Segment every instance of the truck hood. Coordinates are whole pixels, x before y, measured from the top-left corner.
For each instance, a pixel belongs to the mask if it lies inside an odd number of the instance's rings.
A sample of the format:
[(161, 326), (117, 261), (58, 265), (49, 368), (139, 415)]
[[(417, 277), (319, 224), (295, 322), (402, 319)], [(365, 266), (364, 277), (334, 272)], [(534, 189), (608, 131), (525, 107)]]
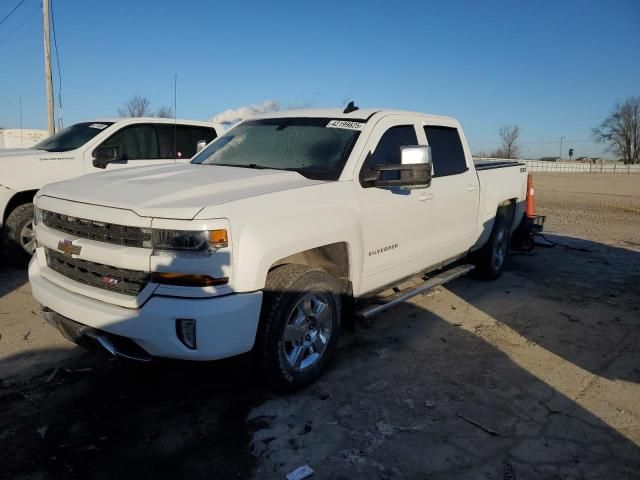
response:
[(90, 204), (130, 210), (143, 217), (165, 218), (191, 220), (204, 208), (249, 197), (322, 183), (322, 181), (310, 180), (296, 172), (272, 170), (266, 170), (206, 165), (168, 165), (131, 168), (109, 172), (92, 174), (70, 180), (49, 185), (40, 190), (39, 195)]

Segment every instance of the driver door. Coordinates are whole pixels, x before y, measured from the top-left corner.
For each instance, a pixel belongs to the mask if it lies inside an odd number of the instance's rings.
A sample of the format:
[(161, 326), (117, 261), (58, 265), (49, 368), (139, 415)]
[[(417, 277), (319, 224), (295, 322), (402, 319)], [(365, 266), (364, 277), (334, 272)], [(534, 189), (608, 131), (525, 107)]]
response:
[(433, 264), (432, 243), (436, 219), (435, 204), (429, 188), (386, 187), (382, 188), (363, 185), (362, 178), (370, 167), (377, 164), (400, 164), (400, 146), (418, 145), (417, 126), (411, 117), (393, 116), (381, 120), (372, 134), (365, 149), (366, 156), (359, 170), (360, 182), (355, 182), (362, 215), (364, 253), (363, 264), (363, 277), (359, 295), (387, 285), (395, 280), (407, 277), (424, 269)]
[(127, 167), (144, 166), (170, 162), (175, 162), (175, 159), (170, 159), (162, 158), (158, 139), (158, 135), (156, 125), (150, 124), (136, 124), (127, 126), (116, 132), (93, 149), (85, 153), (85, 164), (88, 171), (91, 172), (106, 171), (96, 167), (93, 164), (95, 148), (102, 147), (118, 147), (120, 152), (120, 159), (113, 161), (106, 166), (107, 171)]

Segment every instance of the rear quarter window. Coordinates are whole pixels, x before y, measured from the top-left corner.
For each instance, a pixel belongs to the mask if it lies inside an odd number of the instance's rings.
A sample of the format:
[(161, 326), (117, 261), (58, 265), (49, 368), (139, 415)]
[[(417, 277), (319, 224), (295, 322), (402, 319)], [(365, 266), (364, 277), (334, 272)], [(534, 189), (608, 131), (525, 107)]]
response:
[(197, 143), (203, 139), (208, 145), (216, 136), (216, 132), (213, 128), (184, 125), (161, 124), (157, 125), (160, 141), (161, 158), (168, 159), (189, 159), (195, 155), (197, 148)]
[(468, 170), (465, 154), (457, 128), (438, 126), (425, 126), (424, 129), (428, 143), (431, 148), (434, 174), (434, 177), (440, 177), (462, 173)]

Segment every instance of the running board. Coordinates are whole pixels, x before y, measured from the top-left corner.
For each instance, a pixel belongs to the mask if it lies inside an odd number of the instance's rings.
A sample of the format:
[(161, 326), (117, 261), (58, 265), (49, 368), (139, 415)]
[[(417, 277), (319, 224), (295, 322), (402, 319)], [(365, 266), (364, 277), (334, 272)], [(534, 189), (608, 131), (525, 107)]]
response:
[(460, 265), (444, 271), (430, 278), (425, 278), (424, 283), (420, 285), (402, 290), (382, 299), (378, 302), (368, 305), (355, 313), (363, 318), (368, 318), (407, 300), (412, 297), (430, 290), (466, 274), (473, 270), (476, 266), (468, 264)]

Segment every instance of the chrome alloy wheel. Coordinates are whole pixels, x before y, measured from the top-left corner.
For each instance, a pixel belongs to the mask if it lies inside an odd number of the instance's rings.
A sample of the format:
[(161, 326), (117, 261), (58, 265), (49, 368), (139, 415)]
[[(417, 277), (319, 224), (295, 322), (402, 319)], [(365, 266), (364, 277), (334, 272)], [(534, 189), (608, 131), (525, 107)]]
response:
[(495, 270), (499, 270), (502, 266), (505, 260), (507, 253), (508, 243), (507, 245), (508, 237), (504, 229), (501, 229), (496, 233), (495, 244), (492, 255), (492, 265)]
[(284, 329), (281, 344), (282, 353), (288, 364), (294, 371), (304, 371), (319, 361), (325, 352), (332, 332), (333, 318), (335, 314), (331, 303), (327, 295), (322, 293), (306, 293), (297, 302), (292, 309)]
[(22, 227), (20, 234), (20, 244), (25, 251), (30, 255), (33, 255), (35, 248), (35, 240), (33, 228), (33, 221), (30, 221)]

